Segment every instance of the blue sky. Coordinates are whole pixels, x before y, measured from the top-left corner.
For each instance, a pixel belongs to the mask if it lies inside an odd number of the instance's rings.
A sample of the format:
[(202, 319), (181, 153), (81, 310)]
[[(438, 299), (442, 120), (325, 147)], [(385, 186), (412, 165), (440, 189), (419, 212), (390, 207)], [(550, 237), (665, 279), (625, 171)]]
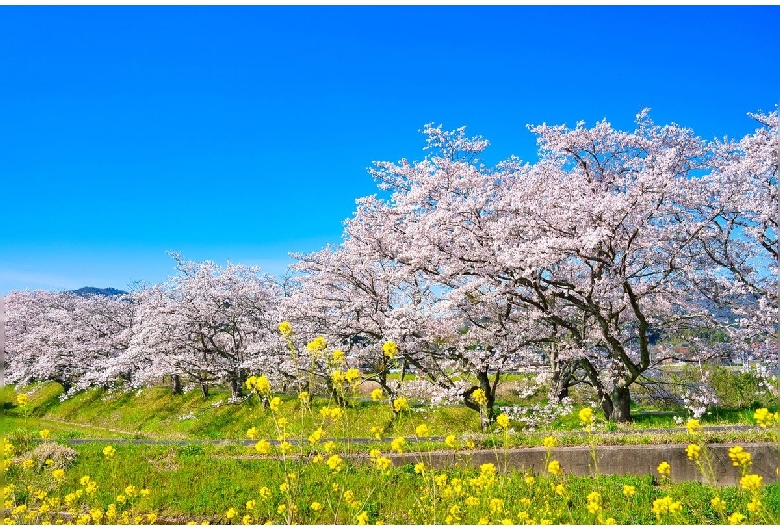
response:
[(650, 106), (656, 123), (678, 122), (705, 137), (742, 136), (755, 128), (746, 112), (774, 109), (780, 98), (776, 29), (780, 7), (590, 7), (464, 6), (316, 7), (0, 6), (0, 180), (4, 222), (0, 243), (0, 294), (24, 288), (69, 289), (85, 286), (127, 288), (131, 281), (161, 282), (175, 271), (166, 250), (180, 250), (187, 259), (254, 264), (275, 275), (284, 271), (290, 251), (314, 251), (341, 240), (342, 221), (352, 215), (356, 198), (377, 192), (366, 168), (375, 160), (422, 159), (424, 139), (418, 130), (431, 121), (452, 129), (463, 125), (492, 141), (486, 157), (491, 164), (514, 154), (532, 162), (536, 158), (535, 141), (525, 124), (594, 122), (605, 117), (618, 127), (630, 128), (637, 111)]

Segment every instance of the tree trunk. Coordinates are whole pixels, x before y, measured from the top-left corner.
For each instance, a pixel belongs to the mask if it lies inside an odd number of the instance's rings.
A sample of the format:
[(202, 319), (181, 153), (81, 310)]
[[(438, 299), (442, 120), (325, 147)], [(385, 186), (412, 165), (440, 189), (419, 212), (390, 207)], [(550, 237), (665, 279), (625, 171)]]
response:
[(630, 391), (629, 387), (615, 387), (611, 394), (612, 408), (612, 412), (608, 419), (618, 422), (632, 422), (630, 404), (631, 404)]
[(230, 381), (231, 395), (232, 399), (236, 400), (242, 397), (242, 387), (240, 381), (236, 379), (231, 379)]
[(171, 375), (172, 379), (172, 391), (174, 395), (181, 395), (183, 391), (182, 389), (181, 380), (180, 376), (177, 374)]
[(208, 388), (208, 384), (204, 382), (203, 381), (200, 385), (202, 393), (203, 399), (207, 399), (209, 395)]
[(571, 382), (573, 371), (573, 364), (571, 361), (563, 362), (555, 360), (552, 364), (552, 374), (548, 396), (551, 402), (559, 402), (569, 396), (569, 389)]

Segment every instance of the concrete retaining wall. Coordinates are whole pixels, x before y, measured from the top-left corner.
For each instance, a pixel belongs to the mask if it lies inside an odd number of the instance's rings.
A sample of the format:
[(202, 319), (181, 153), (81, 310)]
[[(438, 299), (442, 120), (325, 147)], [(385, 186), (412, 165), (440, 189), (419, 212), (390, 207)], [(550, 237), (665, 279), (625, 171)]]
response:
[[(664, 460), (671, 465), (671, 481), (703, 481), (698, 467), (686, 457), (686, 444), (668, 445), (616, 446), (596, 447), (599, 474), (634, 475), (653, 475), (658, 478), (657, 466)], [(503, 469), (504, 462), (510, 468), (531, 470), (535, 473), (544, 472), (546, 448), (529, 448), (525, 449), (496, 450), (484, 450), (465, 452), (437, 452), (424, 454), (421, 460), (435, 468), (451, 467), (455, 465), (477, 466), (490, 461)], [(780, 482), (780, 451), (777, 444), (767, 443), (744, 443), (740, 444), (708, 444), (707, 448), (712, 455), (714, 473), (719, 485), (729, 485), (738, 484), (741, 475), (739, 469), (733, 466), (728, 455), (729, 448), (739, 445), (751, 454), (753, 462), (752, 472), (762, 476), (765, 483)], [(566, 473), (580, 476), (592, 474), (593, 461), (590, 447), (563, 447), (552, 449), (551, 460), (558, 460)], [(396, 466), (420, 461), (420, 454), (396, 455), (389, 456)]]

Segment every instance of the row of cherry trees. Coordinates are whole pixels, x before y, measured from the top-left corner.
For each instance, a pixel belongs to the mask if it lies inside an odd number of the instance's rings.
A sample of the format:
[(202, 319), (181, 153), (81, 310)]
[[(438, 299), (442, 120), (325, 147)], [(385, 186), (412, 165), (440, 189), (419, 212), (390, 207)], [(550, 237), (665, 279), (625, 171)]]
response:
[[(278, 384), (304, 386), (316, 380), (333, 389), (332, 371), (338, 368), (327, 354), (336, 348), (345, 351), (347, 363), (381, 385), (392, 400), (400, 387), (387, 377), (392, 367), (421, 373), (419, 384), (438, 400), (459, 401), (490, 416), (500, 375), (544, 359), (551, 376), (551, 397), (562, 399), (573, 384), (592, 385), (608, 419), (630, 420), (630, 385), (651, 383), (653, 369), (665, 360), (681, 356), (663, 340), (701, 330), (719, 330), (722, 340), (690, 347), (685, 360), (704, 360), (745, 350), (770, 363), (777, 345), (778, 259), (777, 229), (778, 113), (754, 114), (758, 129), (743, 139), (706, 142), (678, 124), (658, 126), (642, 111), (632, 132), (618, 131), (605, 121), (590, 128), (541, 125), (529, 128), (538, 138), (539, 160), (531, 165), (512, 158), (488, 168), (479, 159), (489, 142), (432, 126), (425, 127), (428, 154), (422, 161), (376, 162), (371, 170), (382, 195), (361, 198), (339, 246), (297, 256), (290, 275), (281, 282), (242, 265), (187, 262), (176, 254), (177, 275), (164, 284), (141, 287), (124, 297), (83, 297), (70, 293), (14, 292), (7, 299), (6, 375), (11, 382), (55, 379), (72, 391), (94, 384), (148, 384), (168, 376), (177, 392), (183, 383), (200, 385), (204, 392), (214, 383), (230, 384), (235, 398), (249, 373), (264, 373)], [(330, 347), (329, 352), (307, 342), (320, 335)], [(277, 326), (288, 320), (294, 333), (280, 334)], [(485, 401), (472, 397), (481, 388)]]

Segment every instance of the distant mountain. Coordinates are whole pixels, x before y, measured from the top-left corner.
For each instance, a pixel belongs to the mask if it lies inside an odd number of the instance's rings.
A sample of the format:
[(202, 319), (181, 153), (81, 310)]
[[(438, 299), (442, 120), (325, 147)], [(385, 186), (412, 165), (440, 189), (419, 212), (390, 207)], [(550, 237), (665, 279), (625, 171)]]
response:
[(125, 291), (121, 290), (109, 287), (110, 288), (104, 288), (90, 287), (86, 286), (88, 287), (83, 287), (76, 290), (69, 291), (69, 292), (82, 296), (98, 295), (107, 296), (116, 296), (118, 295), (129, 294)]

